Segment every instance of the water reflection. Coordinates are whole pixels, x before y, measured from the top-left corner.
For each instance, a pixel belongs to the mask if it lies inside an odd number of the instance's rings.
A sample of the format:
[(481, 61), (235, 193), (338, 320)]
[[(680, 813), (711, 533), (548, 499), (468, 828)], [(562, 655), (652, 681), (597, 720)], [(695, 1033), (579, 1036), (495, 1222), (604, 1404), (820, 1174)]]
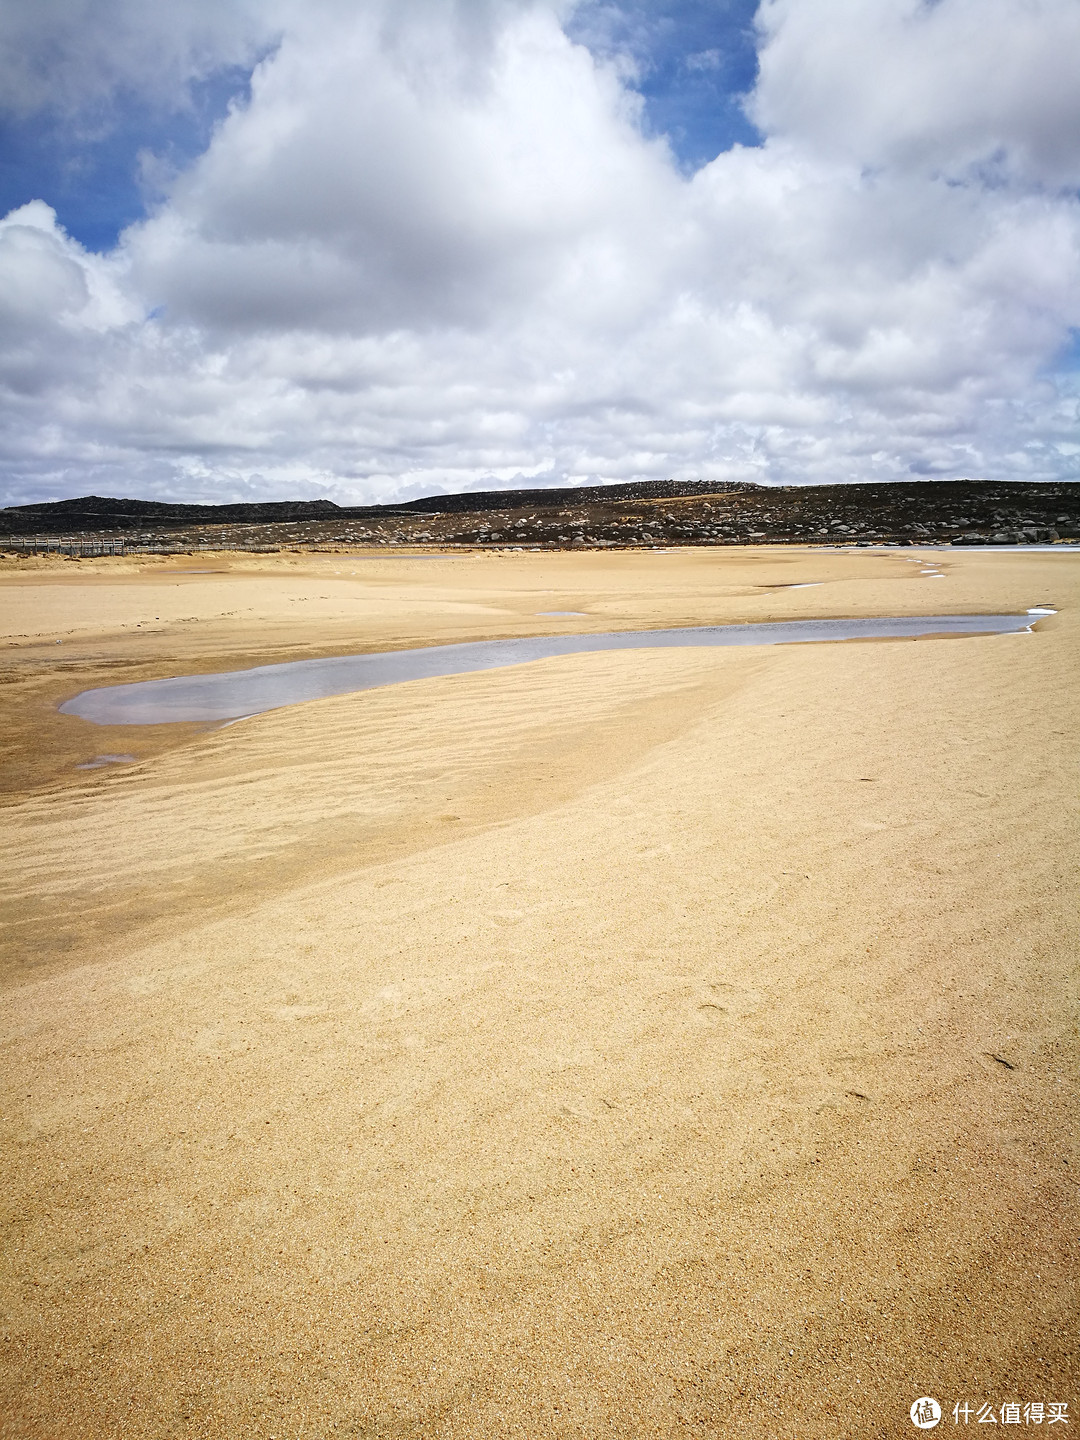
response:
[(1030, 629), (1035, 622), (1030, 615), (957, 615), (850, 619), (823, 619), (506, 639), (290, 662), (222, 673), (167, 678), (88, 690), (61, 704), (60, 711), (103, 725), (229, 720), (309, 700), (330, 697), (396, 683), (517, 665), (540, 659), (583, 652), (679, 647), (746, 646), (945, 635), (1018, 633)]

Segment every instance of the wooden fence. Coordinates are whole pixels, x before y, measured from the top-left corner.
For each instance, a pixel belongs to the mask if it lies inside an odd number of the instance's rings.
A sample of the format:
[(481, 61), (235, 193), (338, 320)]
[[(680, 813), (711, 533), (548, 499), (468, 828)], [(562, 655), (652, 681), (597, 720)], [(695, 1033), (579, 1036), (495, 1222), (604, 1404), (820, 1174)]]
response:
[(113, 540), (65, 538), (61, 537), (33, 537), (9, 536), (0, 538), (0, 549), (24, 553), (43, 554), (62, 554), (78, 556), (124, 555), (126, 542), (122, 539)]

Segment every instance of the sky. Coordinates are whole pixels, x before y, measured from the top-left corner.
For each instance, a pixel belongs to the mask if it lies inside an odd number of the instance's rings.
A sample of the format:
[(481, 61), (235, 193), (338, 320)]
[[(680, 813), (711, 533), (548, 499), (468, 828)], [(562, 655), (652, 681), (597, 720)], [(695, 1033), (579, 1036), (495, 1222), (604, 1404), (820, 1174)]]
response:
[(32, 7), (0, 2), (0, 505), (91, 494), (200, 501), (327, 497), (345, 505), (460, 490), (673, 478), (788, 484), (951, 478), (1080, 479), (1080, 0), (423, 0), (37, 0)]

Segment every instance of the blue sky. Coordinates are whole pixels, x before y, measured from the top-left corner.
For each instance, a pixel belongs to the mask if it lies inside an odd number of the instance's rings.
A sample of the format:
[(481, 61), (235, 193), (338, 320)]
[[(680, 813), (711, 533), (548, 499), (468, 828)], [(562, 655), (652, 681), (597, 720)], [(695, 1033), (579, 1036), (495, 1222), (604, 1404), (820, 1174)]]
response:
[(481, 488), (667, 478), (805, 483), (937, 477), (1080, 478), (1080, 82), (1080, 2), (1057, 0), (767, 0), (428, 0), (46, 0), (0, 7), (0, 504), (92, 493), (198, 500), (327, 496), (345, 503)]
[[(250, 66), (228, 65), (189, 83), (170, 105), (155, 103), (145, 92), (122, 89), (75, 115), (47, 108), (25, 118), (0, 113), (0, 215), (37, 198), (48, 202), (69, 234), (90, 250), (112, 249), (122, 229), (143, 216), (159, 195), (154, 175), (182, 170), (207, 149), (214, 127), (233, 104), (249, 99)], [(639, 70), (631, 85), (644, 98), (646, 133), (666, 136), (682, 167), (693, 171), (735, 143), (756, 144), (760, 137), (741, 109), (741, 98), (751, 89), (757, 71), (753, 19), (758, 0), (629, 0), (618, 5), (601, 0), (588, 0), (572, 15), (568, 33), (605, 60), (616, 54), (631, 59)]]
[(674, 3), (651, 3), (647, 0), (628, 0), (618, 5), (595, 0), (580, 7), (568, 29), (598, 54), (617, 53), (632, 57), (641, 68), (633, 86), (645, 100), (647, 129), (666, 136), (683, 166), (693, 171), (736, 143), (755, 144), (761, 139), (741, 107), (742, 98), (752, 89), (758, 68), (753, 22), (758, 0), (678, 0)]
[(206, 149), (215, 126), (233, 102), (243, 103), (248, 98), (251, 69), (228, 65), (188, 84), (179, 107), (156, 105), (142, 93), (121, 92), (74, 116), (48, 109), (26, 117), (0, 114), (0, 215), (37, 198), (47, 201), (68, 233), (90, 250), (107, 251), (114, 246), (122, 229), (143, 216), (158, 194), (155, 169), (144, 165), (142, 156), (152, 156), (165, 175), (185, 167)]

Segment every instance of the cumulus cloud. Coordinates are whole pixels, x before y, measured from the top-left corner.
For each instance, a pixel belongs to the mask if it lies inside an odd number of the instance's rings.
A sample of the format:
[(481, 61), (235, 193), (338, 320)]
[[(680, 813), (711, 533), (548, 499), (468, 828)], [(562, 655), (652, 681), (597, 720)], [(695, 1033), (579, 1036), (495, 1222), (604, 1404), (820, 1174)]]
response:
[(763, 0), (757, 19), (763, 42), (759, 83), (750, 108), (767, 133), (793, 135), (819, 153), (842, 157), (869, 166), (937, 174), (957, 180), (1007, 181), (1075, 189), (1080, 182), (1080, 7), (1070, 0), (886, 0), (826, 0), (810, 5), (801, 0)]
[(254, 78), (251, 107), (230, 115), (203, 161), (175, 186), (169, 208), (128, 239), (138, 283), (176, 316), (205, 325), (257, 329), (304, 326), (352, 333), (484, 322), (524, 301), (586, 236), (638, 227), (669, 179), (666, 158), (643, 144), (630, 125), (626, 98), (613, 77), (596, 72), (586, 51), (570, 45), (550, 11), (536, 6), (507, 15), (485, 46), (474, 22), (461, 37), (454, 11), (414, 16), (408, 30), (397, 13), (391, 28), (372, 9), (345, 25), (289, 39)]
[(187, 85), (227, 65), (246, 64), (272, 43), (277, 32), (275, 0), (184, 0), (177, 4), (148, 5), (142, 0), (34, 0), (33, 4), (0, 5), (0, 111), (22, 117), (45, 109), (74, 117), (113, 101), (118, 91), (148, 97), (166, 104), (182, 101)]
[[(1075, 0), (766, 0), (759, 13), (760, 79), (748, 105), (765, 143), (730, 149), (687, 178), (662, 140), (647, 139), (625, 66), (568, 38), (569, 5), (536, 0), (281, 2), (272, 17), (281, 39), (253, 71), (250, 102), (227, 115), (206, 151), (108, 257), (83, 252), (37, 203), (0, 221), (0, 386), (5, 399), (0, 451), (10, 501), (91, 490), (213, 498), (325, 494), (346, 501), (496, 484), (676, 476), (833, 481), (929, 475), (1065, 476), (1076, 463), (1077, 386), (1054, 366), (1080, 321), (1080, 163)], [(210, 14), (222, 15), (217, 56), (256, 35), (242, 7), (186, 5), (162, 44), (181, 75)]]

